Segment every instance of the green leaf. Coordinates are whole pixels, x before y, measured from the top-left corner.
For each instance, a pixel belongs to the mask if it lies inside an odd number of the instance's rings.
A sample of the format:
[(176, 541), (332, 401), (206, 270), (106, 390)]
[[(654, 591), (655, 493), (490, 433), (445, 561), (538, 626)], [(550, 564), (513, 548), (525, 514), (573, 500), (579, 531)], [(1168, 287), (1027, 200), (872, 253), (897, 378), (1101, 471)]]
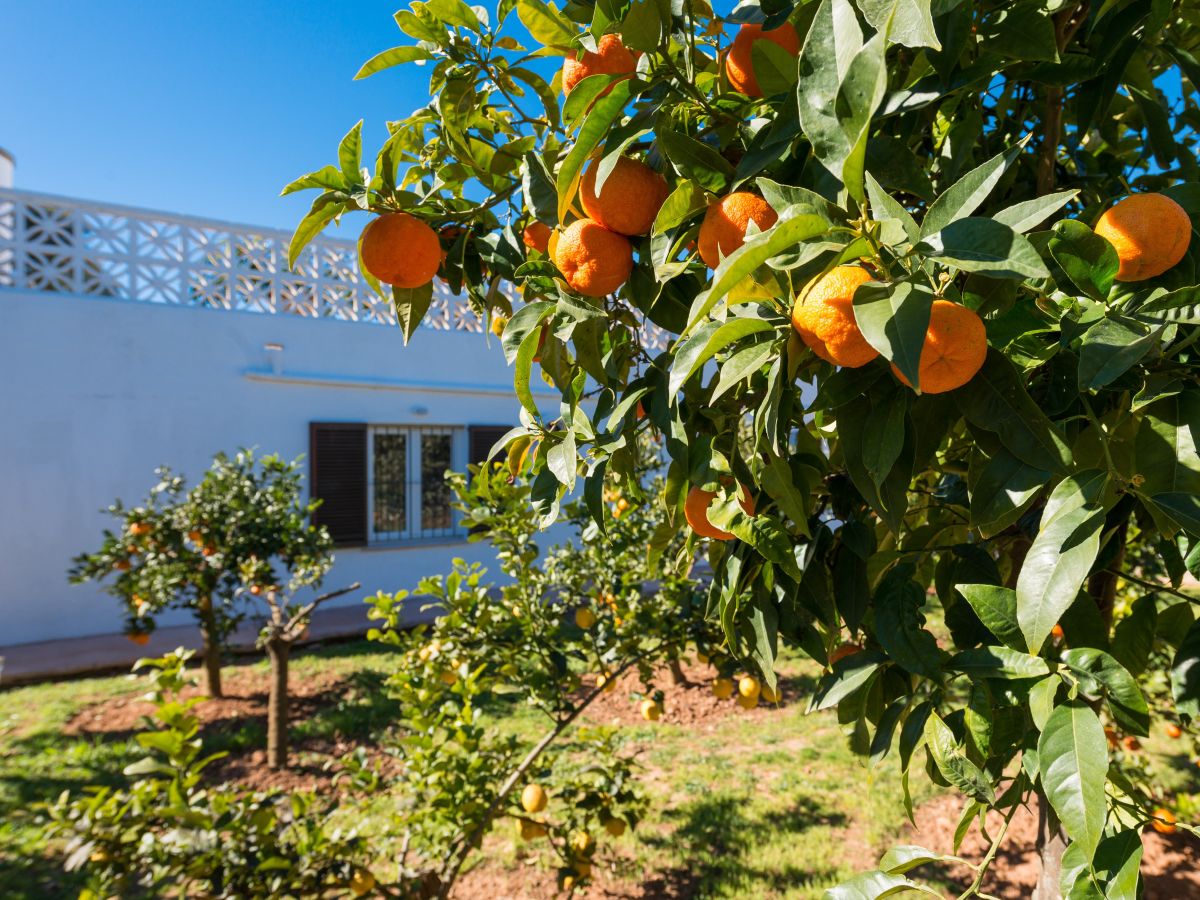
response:
[(965, 271), (975, 272), (995, 278), (1010, 278), (1014, 279), (1047, 277), (1049, 272), (1037, 251), (1027, 238), (994, 219), (969, 217), (957, 219), (933, 234), (926, 234), (916, 248), (928, 257), (951, 265)]
[(918, 894), (941, 898), (941, 894), (927, 887), (908, 880), (901, 875), (872, 871), (858, 874), (849, 880), (827, 890), (824, 895), (827, 900), (872, 900), (905, 894)]
[(778, 355), (778, 349), (773, 341), (763, 341), (735, 351), (720, 367), (717, 383), (709, 398), (709, 402), (714, 404), (725, 393), (760, 369), (772, 358)]
[(811, 698), (807, 712), (811, 713), (833, 707), (868, 683), (875, 675), (886, 661), (885, 657), (873, 651), (862, 651), (839, 660), (833, 667), (833, 671), (823, 676), (818, 683)]
[(657, 133), (657, 141), (664, 155), (681, 177), (688, 179), (713, 192), (722, 192), (734, 172), (734, 167), (714, 148), (693, 138), (682, 132), (668, 128), (661, 128)]
[(521, 164), (522, 191), (526, 206), (535, 219), (552, 227), (558, 224), (558, 197), (556, 185), (543, 160), (537, 153), (531, 151), (524, 156)]
[(925, 285), (907, 281), (886, 284), (870, 282), (859, 286), (852, 300), (855, 319), (865, 339), (889, 361), (893, 362), (915, 388), (919, 388), (920, 359), (928, 329), (933, 296), (931, 289)]
[(1178, 649), (1173, 661), (1170, 676), (1171, 688), (1176, 707), (1180, 714), (1195, 719), (1200, 718), (1200, 619), (1191, 625)]
[(794, 217), (781, 220), (768, 230), (747, 240), (743, 246), (722, 261), (715, 271), (711, 287), (697, 296), (690, 311), (686, 333), (694, 329), (708, 314), (735, 286), (769, 259), (794, 248), (796, 244), (825, 233), (829, 226), (823, 218), (814, 214), (799, 214)]
[[(1069, 506), (1052, 516), (1048, 505), (1040, 529), (1023, 562), (1016, 586), (1018, 619), (1028, 647), (1035, 651), (1041, 648), (1054, 626), (1074, 601), (1097, 556), (1105, 515), (1104, 510), (1087, 505)], [(1050, 503), (1064, 491), (1079, 491), (1074, 476), (1063, 481), (1053, 492)]]
[(916, 49), (925, 47), (940, 51), (941, 47), (933, 22), (930, 0), (861, 0), (858, 4), (869, 24), (878, 31), (887, 30), (889, 42)]
[(924, 735), (927, 747), (939, 771), (945, 779), (964, 793), (990, 805), (995, 801), (994, 791), (986, 774), (970, 760), (964, 747), (957, 742), (952, 731), (935, 712), (925, 722)]
[(878, 866), (879, 870), (892, 874), (901, 874), (930, 863), (952, 861), (953, 857), (937, 853), (920, 846), (908, 845), (899, 845), (888, 849), (880, 859)]
[(670, 4), (659, 0), (632, 0), (628, 11), (621, 24), (621, 36), (624, 44), (631, 49), (649, 53), (656, 51), (670, 31), (671, 19), (671, 11)]
[(1158, 342), (1160, 330), (1143, 333), (1131, 327), (1126, 322), (1113, 318), (1105, 317), (1094, 323), (1084, 335), (1079, 353), (1078, 386), (1081, 391), (1096, 390), (1113, 382), (1140, 361)]
[(1164, 492), (1153, 495), (1150, 499), (1157, 510), (1165, 515), (1193, 538), (1200, 538), (1200, 496), (1190, 492)]
[(1114, 658), (1131, 673), (1135, 676), (1141, 675), (1145, 670), (1153, 647), (1158, 620), (1155, 596), (1151, 594), (1141, 597), (1135, 601), (1129, 614), (1117, 621), (1112, 640), (1111, 651)]
[(565, 51), (573, 45), (578, 32), (571, 22), (567, 19), (555, 8), (546, 4), (543, 0), (518, 0), (517, 5), (518, 18), (535, 39), (544, 46), (558, 48)]
[[(623, 79), (612, 84), (610, 92), (597, 100), (584, 120), (573, 147), (562, 163), (557, 177), (558, 209), (558, 221), (565, 221), (575, 181), (588, 157), (606, 136), (613, 123), (620, 117), (634, 89), (632, 79)], [(523, 0), (523, 2), (536, 2), (536, 0)]]
[(288, 265), (291, 270), (304, 248), (321, 232), (328, 223), (346, 210), (349, 203), (345, 194), (328, 191), (316, 197), (309, 211), (297, 226), (289, 244), (288, 253)]
[(881, 486), (902, 453), (905, 441), (908, 416), (907, 393), (896, 392), (898, 399), (893, 402), (873, 403), (865, 425), (866, 431), (873, 437), (862, 449), (862, 461), (876, 486)]
[(987, 462), (972, 486), (970, 497), (971, 524), (985, 537), (991, 537), (1016, 522), (1035, 500), (1043, 487), (1052, 477), (1050, 472), (1029, 465), (1001, 447)]
[(751, 46), (752, 66), (757, 80), (764, 96), (771, 97), (791, 91), (797, 83), (797, 70), (796, 57), (783, 48), (769, 40), (757, 40)]
[(1058, 706), (1051, 714), (1037, 742), (1043, 788), (1050, 803), (1069, 836), (1080, 845), (1082, 854), (1089, 860), (1093, 857), (1103, 835), (1106, 813), (1105, 785), (1108, 768), (1106, 739), (1100, 721), (1090, 708), (1082, 704)]
[(996, 221), (1011, 227), (1014, 231), (1023, 234), (1043, 223), (1050, 216), (1074, 200), (1079, 194), (1079, 190), (1067, 190), (1020, 202), (1004, 209), (992, 217)]
[(1021, 632), (1017, 617), (1017, 606), (1016, 593), (1011, 589), (997, 585), (983, 584), (959, 584), (955, 586), (977, 614), (980, 620), (996, 638), (1015, 651), (1024, 652), (1028, 647)]
[(733, 317), (724, 322), (707, 322), (676, 347), (668, 388), (671, 394), (677, 393), (685, 382), (714, 355), (728, 346), (752, 334), (773, 329), (773, 324), (762, 319), (746, 317)]
[(914, 244), (919, 238), (919, 227), (912, 215), (881, 186), (868, 171), (865, 176), (867, 193), (870, 202), (873, 219), (884, 222), (893, 221), (898, 222), (909, 242)]
[(1093, 859), (1087, 857), (1083, 846), (1077, 843), (1070, 845), (1063, 854), (1060, 887), (1065, 900), (1138, 900), (1141, 895), (1139, 873), (1143, 852), (1142, 840), (1137, 830), (1130, 829), (1105, 838), (1100, 842)]
[(947, 668), (985, 678), (1020, 679), (1041, 677), (1050, 673), (1045, 659), (1027, 653), (1001, 646), (969, 648), (954, 655), (947, 664)]
[(925, 601), (924, 590), (911, 578), (912, 566), (898, 566), (885, 576), (873, 598), (875, 617), (875, 635), (889, 657), (907, 671), (935, 679), (940, 676), (940, 663), (943, 655), (933, 635), (923, 627), (925, 622), (921, 609)]
[(424, 286), (412, 289), (392, 288), (393, 301), (398, 323), (402, 330), (406, 346), (425, 316), (431, 304), (434, 285), (430, 282)]
[(478, 17), (472, 9), (462, 0), (426, 0), (425, 6), (428, 11), (432, 13), (442, 22), (451, 26), (468, 28), (478, 33), (482, 33), (482, 27)]
[(1123, 730), (1142, 736), (1148, 736), (1150, 720), (1147, 703), (1132, 675), (1113, 657), (1101, 650), (1093, 648), (1073, 648), (1062, 653), (1062, 661), (1076, 676), (1084, 693), (1097, 699), (1103, 694), (1107, 700), (1113, 717)]
[(501, 338), (501, 344), (507, 364), (513, 365), (520, 349), (526, 342), (528, 336), (534, 332), (540, 332), (543, 321), (555, 312), (557, 304), (547, 301), (536, 301), (520, 308), (508, 322)]
[(1190, 286), (1154, 297), (1137, 308), (1135, 315), (1139, 318), (1148, 318), (1158, 321), (1192, 325), (1200, 325), (1200, 286)]
[(383, 51), (366, 62), (354, 76), (355, 80), (362, 79), (383, 70), (408, 62), (432, 59), (432, 54), (424, 48), (419, 46), (402, 46)]
[(1029, 691), (1029, 707), (1032, 720), (1035, 726), (1039, 731), (1043, 730), (1054, 708), (1057, 692), (1062, 683), (1062, 678), (1057, 674), (1051, 674), (1031, 687)]
[(340, 167), (343, 174), (349, 184), (353, 185), (361, 182), (361, 130), (364, 122), (360, 119), (345, 136), (339, 144), (338, 153)]
[(511, 67), (505, 71), (511, 77), (522, 81), (536, 93), (541, 101), (546, 115), (546, 120), (550, 127), (557, 127), (560, 121), (560, 110), (557, 96), (542, 76), (524, 67)]
[(684, 179), (680, 181), (669, 195), (657, 213), (651, 233), (655, 235), (663, 234), (678, 226), (708, 206), (707, 196), (700, 185), (693, 181)]
[(1084, 223), (1068, 218), (1055, 224), (1048, 246), (1053, 257), (1079, 289), (1096, 300), (1103, 301), (1108, 297), (1119, 267), (1119, 260), (1113, 246), (1105, 239), (1097, 235)]
[(1200, 493), (1200, 391), (1188, 390), (1156, 401), (1144, 408), (1142, 421), (1135, 438), (1136, 471), (1144, 479), (1140, 490), (1149, 495), (1168, 492)]
[(573, 431), (567, 430), (562, 441), (551, 447), (547, 453), (547, 466), (563, 486), (569, 491), (574, 490), (577, 473), (577, 457), (575, 440)]
[(966, 217), (979, 208), (1007, 170), (1019, 156), (1025, 144), (1023, 140), (1015, 146), (995, 156), (963, 177), (939, 196), (929, 207), (921, 226), (920, 236), (924, 237), (939, 232), (956, 220)]
[(1041, 409), (1029, 396), (1020, 377), (1010, 361), (994, 348), (990, 348), (984, 365), (974, 378), (954, 393), (959, 409), (973, 426), (995, 433), (1003, 445), (1017, 458), (1037, 468), (1061, 474), (1068, 472), (1071, 462), (1071, 454), (1065, 440)]
[(807, 493), (795, 484), (792, 470), (787, 461), (781, 457), (771, 454), (767, 458), (763, 471), (761, 485), (768, 495), (778, 504), (780, 508), (804, 534), (808, 533), (809, 497)]

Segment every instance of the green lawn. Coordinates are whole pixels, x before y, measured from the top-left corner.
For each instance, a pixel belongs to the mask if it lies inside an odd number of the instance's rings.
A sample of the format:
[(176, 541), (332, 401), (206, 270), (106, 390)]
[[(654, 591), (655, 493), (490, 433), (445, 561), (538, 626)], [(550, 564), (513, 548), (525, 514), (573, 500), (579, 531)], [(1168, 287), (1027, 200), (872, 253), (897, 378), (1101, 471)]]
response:
[[(899, 780), (890, 758), (873, 773), (852, 756), (832, 713), (804, 716), (800, 702), (760, 715), (733, 714), (699, 728), (660, 723), (625, 728), (626, 737), (643, 768), (642, 781), (651, 798), (649, 815), (636, 832), (610, 842), (604, 857), (625, 883), (649, 882), (711, 898), (817, 898), (830, 886), (871, 864), (898, 834), (896, 824), (902, 820)], [(12, 900), (72, 896), (71, 884), (39, 843), (34, 804), (95, 783), (121, 782), (121, 770), (133, 757), (126, 735), (114, 740), (64, 738), (62, 728), (79, 709), (106, 697), (137, 693), (141, 686), (127, 677), (103, 677), (0, 691), (0, 896)], [(363, 642), (322, 648), (296, 657), (292, 667), (293, 684), (321, 672), (349, 679), (349, 689), (293, 729), (297, 737), (366, 737), (384, 730), (397, 712), (380, 687), (390, 663), (386, 649)], [(519, 844), (503, 825), (487, 840), (485, 866), (525, 873), (530, 846)], [(498, 703), (486, 712), (492, 721), (527, 736), (539, 735), (544, 723), (522, 703)], [(211, 743), (214, 750), (261, 745), (260, 724), (219, 731)], [(388, 797), (382, 795), (347, 812), (367, 829), (390, 814)], [(785, 679), (808, 683), (817, 670), (813, 664), (788, 656), (780, 667)], [(917, 803), (934, 795), (921, 777), (913, 779)], [(1152, 739), (1149, 750), (1179, 751)]]

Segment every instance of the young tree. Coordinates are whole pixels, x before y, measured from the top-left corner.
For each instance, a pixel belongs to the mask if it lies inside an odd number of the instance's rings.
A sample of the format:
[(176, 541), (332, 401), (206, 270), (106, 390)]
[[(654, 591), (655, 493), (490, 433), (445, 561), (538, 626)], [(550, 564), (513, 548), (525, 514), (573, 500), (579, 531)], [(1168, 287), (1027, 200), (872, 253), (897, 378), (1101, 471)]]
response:
[(282, 583), (277, 570), (285, 572), (290, 590), (319, 585), (332, 563), (332, 542), (325, 529), (311, 525), (310, 516), (319, 501), (304, 501), (300, 464), (273, 455), (256, 458), (252, 450), (243, 450), (231, 457), (219, 453), (201, 481), (189, 491), (183, 479), (165, 468), (157, 470), (159, 480), (142, 506), (126, 509), (119, 500), (107, 511), (120, 522), (119, 531), (106, 530), (100, 550), (76, 557), (70, 576), (72, 581), (103, 580), (107, 591), (122, 600), (127, 612), (127, 632), (132, 636), (147, 635), (154, 628), (154, 615), (166, 607), (191, 609), (201, 627), (207, 694), (221, 697), (220, 649), (246, 613), (246, 597), (256, 597)]
[[(711, 602), (732, 650), (756, 664), (770, 689), (778, 641), (791, 641), (831, 668), (811, 700), (815, 709), (835, 707), (856, 749), (912, 773), (923, 749), (929, 776), (966, 794), (964, 820), (997, 809), (1006, 822), (1025, 801), (1040, 809), (1043, 870), (1036, 896), (1132, 896), (1145, 824), (1165, 825), (1152, 797), (1109, 755), (1104, 727), (1144, 736), (1157, 716), (1188, 725), (1200, 711), (1200, 627), (1179, 579), (1200, 570), (1200, 390), (1197, 386), (1200, 186), (1195, 156), (1200, 39), (1196, 2), (931, 2), (927, 0), (747, 0), (724, 22), (704, 3), (502, 1), (493, 12), (455, 0), (428, 0), (395, 15), (412, 44), (381, 52), (358, 75), (423, 64), (430, 75), (430, 104), (390, 124), (372, 172), (360, 168), (361, 122), (341, 141), (339, 160), (287, 187), (322, 191), (293, 238), (292, 259), (325, 224), (350, 210), (375, 214), (359, 245), (367, 276), (389, 284), (406, 341), (428, 309), (434, 272), (465, 291), (482, 318), (504, 317), (500, 346), (513, 371), (523, 424), (507, 439), (508, 454), (532, 459), (532, 505), (551, 522), (564, 495), (580, 487), (601, 529), (610, 515), (600, 502), (606, 481), (631, 471), (630, 442), (647, 429), (663, 436), (670, 466), (658, 499), (670, 524), (693, 534), (681, 557), (705, 544), (713, 571)], [(910, 848), (890, 855), (840, 895), (872, 897), (910, 887), (909, 870), (937, 856)], [(562, 394), (556, 415), (543, 417), (529, 387), (535, 369)], [(1147, 594), (1119, 618), (1114, 601), (1119, 585), (1136, 584)], [(925, 622), (940, 605), (954, 644), (943, 648)], [(1159, 560), (1159, 579), (1130, 564), (1129, 544)], [(1172, 696), (1152, 712), (1144, 688), (1167, 677)], [(514, 314), (499, 282), (519, 284), (525, 301)], [(548, 72), (545, 57), (564, 56), (561, 72)]]

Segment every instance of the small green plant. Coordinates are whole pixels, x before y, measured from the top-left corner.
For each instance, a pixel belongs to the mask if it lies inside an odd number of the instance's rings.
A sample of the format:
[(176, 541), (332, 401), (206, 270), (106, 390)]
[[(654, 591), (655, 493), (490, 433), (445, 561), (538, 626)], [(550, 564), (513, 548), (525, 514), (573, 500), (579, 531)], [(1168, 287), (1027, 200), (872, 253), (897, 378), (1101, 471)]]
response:
[(242, 450), (231, 457), (219, 453), (201, 481), (188, 491), (184, 479), (165, 467), (157, 470), (158, 481), (143, 504), (128, 509), (118, 500), (107, 510), (117, 521), (117, 528), (106, 530), (100, 550), (77, 556), (70, 571), (71, 582), (98, 581), (124, 605), (127, 635), (144, 644), (155, 623), (155, 615), (169, 607), (190, 609), (199, 621), (204, 641), (203, 657), (208, 695), (221, 697), (220, 659), (222, 646), (246, 614), (247, 603), (286, 583), (290, 592), (320, 584), (332, 563), (332, 541), (324, 528), (311, 525), (310, 518), (319, 501), (305, 501), (299, 461), (286, 461), (275, 455), (256, 458), (252, 450)]
[(251, 793), (202, 785), (204, 767), (225, 754), (203, 755), (199, 719), (192, 710), (201, 699), (181, 696), (190, 682), (185, 668), (191, 654), (181, 649), (161, 658), (139, 660), (134, 671), (145, 670), (154, 709), (136, 739), (145, 755), (124, 770), (131, 780), (125, 788), (91, 787), (81, 796), (63, 795), (46, 809), (48, 838), (65, 841), (65, 869), (84, 872), (88, 881), (81, 898), (162, 896), (164, 891), (181, 897), (250, 898), (345, 896), (375, 878), (367, 867), (370, 849), (358, 833), (330, 825), (331, 805), (310, 793)]

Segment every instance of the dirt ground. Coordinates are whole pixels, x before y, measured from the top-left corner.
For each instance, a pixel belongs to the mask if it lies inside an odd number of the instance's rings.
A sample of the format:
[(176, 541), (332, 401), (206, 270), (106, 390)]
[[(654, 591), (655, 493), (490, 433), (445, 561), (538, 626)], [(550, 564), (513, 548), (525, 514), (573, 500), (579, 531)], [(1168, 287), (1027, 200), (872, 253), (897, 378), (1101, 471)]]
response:
[[(301, 788), (322, 791), (336, 788), (324, 762), (352, 751), (359, 743), (336, 737), (295, 743), (292, 749), (299, 764), (285, 773), (266, 769), (263, 749), (239, 749), (207, 769), (210, 782), (234, 782), (256, 790)], [(683, 669), (688, 680), (676, 685), (667, 670), (655, 674), (654, 688), (663, 692), (663, 721), (711, 732), (728, 715), (757, 718), (773, 715), (778, 707), (764, 703), (752, 711), (741, 710), (732, 700), (718, 701), (711, 692), (712, 669), (691, 664)], [(1144, 837), (1145, 900), (1200, 900), (1200, 842), (1182, 832), (1167, 837), (1148, 830)], [(701, 896), (703, 885), (688, 871), (671, 871), (643, 874), (633, 871), (629, 860), (611, 858), (594, 866), (592, 886), (575, 896), (596, 900), (679, 900)], [(226, 669), (225, 698), (203, 702), (195, 708), (206, 736), (248, 730), (265, 734), (268, 675), (259, 669)], [(517, 870), (486, 863), (464, 874), (454, 895), (459, 900), (538, 900), (560, 896), (554, 874), (531, 861)], [(1021, 809), (1011, 824), (1005, 845), (992, 866), (984, 890), (1006, 900), (1028, 898), (1036, 877), (1036, 813)], [(66, 733), (77, 735), (132, 736), (152, 707), (136, 697), (113, 698), (84, 709), (67, 724)], [(945, 795), (917, 809), (915, 826), (901, 840), (949, 854), (962, 800)], [(595, 724), (644, 725), (633, 694), (645, 691), (637, 672), (626, 672), (613, 692), (601, 694), (584, 715)], [(292, 717), (297, 722), (343, 697), (350, 686), (338, 675), (323, 673), (293, 680)], [(978, 861), (987, 847), (976, 826), (969, 832), (959, 855)], [(784, 685), (779, 707), (798, 702), (795, 689)], [(862, 846), (850, 825), (847, 830), (845, 846)], [(967, 885), (967, 871), (961, 867), (950, 876)], [(391, 761), (375, 747), (367, 748), (374, 758)], [(863, 858), (862, 868), (873, 866), (875, 859)], [(199, 689), (190, 689), (186, 696), (197, 696)]]

